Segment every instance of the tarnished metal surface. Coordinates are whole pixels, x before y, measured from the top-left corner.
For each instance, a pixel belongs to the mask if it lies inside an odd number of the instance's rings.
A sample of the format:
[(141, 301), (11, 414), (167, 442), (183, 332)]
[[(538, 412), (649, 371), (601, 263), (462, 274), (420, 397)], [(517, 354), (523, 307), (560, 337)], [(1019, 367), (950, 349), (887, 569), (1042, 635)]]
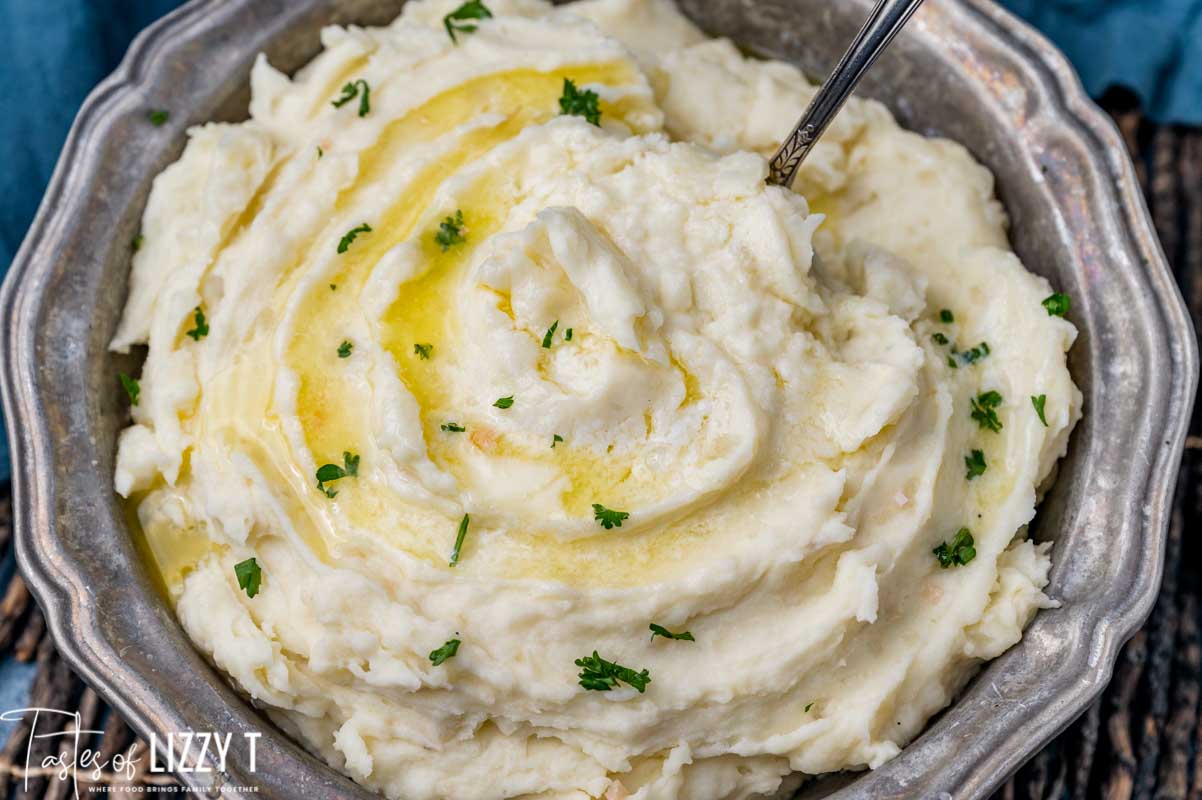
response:
[[(1084, 708), (1108, 680), (1118, 647), (1149, 613), (1158, 586), (1168, 505), (1197, 379), (1196, 339), (1152, 230), (1128, 159), (1113, 125), (1085, 98), (1066, 63), (1047, 42), (986, 0), (929, 0), (868, 77), (861, 92), (882, 99), (911, 128), (948, 135), (966, 144), (998, 176), (998, 190), (1013, 218), (1012, 241), (1028, 266), (1074, 297), (1072, 319), (1081, 330), (1070, 365), (1086, 397), (1085, 416), (1033, 527), (1033, 536), (1055, 540), (1051, 593), (1063, 606), (1040, 614), (1020, 645), (986, 667), (958, 701), (895, 759), (875, 772), (817, 780), (804, 797), (982, 797)], [(244, 753), (232, 753), (226, 773), (182, 776), (201, 785), (257, 785), (265, 798), (371, 796), (303, 751), (251, 707), (192, 649), (137, 558), (111, 483), (116, 434), (126, 422), (116, 372), (132, 365), (105, 352), (126, 293), (130, 249), (153, 177), (181, 153), (184, 128), (209, 119), (244, 119), (251, 59), (263, 49), (277, 66), (292, 71), (318, 52), (318, 29), (328, 22), (383, 23), (395, 15), (401, 3), (381, 0), (197, 0), (142, 33), (117, 71), (92, 93), (77, 119), (41, 209), (2, 289), (3, 396), (14, 455), (17, 556), (64, 657), (144, 734), (189, 730), (262, 733), (256, 774), (248, 774)], [(866, 15), (871, 0), (681, 0), (682, 7), (711, 33), (727, 35), (750, 51), (790, 59), (818, 77), (827, 73)], [(147, 108), (169, 108), (170, 122), (159, 128), (146, 123)]]

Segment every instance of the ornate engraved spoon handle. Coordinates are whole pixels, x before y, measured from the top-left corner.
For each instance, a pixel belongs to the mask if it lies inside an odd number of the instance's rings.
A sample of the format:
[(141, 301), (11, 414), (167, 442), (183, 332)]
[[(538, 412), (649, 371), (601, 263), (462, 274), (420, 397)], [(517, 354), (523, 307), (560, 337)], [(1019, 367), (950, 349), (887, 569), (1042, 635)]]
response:
[(870, 16), (832, 73), (816, 94), (794, 129), (771, 160), (768, 183), (787, 187), (791, 185), (801, 163), (868, 70), (921, 4), (923, 0), (878, 0)]

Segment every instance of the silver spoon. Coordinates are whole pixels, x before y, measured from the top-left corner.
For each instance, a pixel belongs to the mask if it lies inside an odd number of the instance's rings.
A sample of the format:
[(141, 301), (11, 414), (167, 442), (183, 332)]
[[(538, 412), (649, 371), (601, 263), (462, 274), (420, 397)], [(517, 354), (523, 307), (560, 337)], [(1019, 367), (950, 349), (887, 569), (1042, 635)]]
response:
[(787, 187), (791, 185), (801, 163), (872, 65), (910, 18), (923, 0), (879, 0), (868, 19), (834, 70), (816, 94), (794, 129), (770, 161), (768, 183)]

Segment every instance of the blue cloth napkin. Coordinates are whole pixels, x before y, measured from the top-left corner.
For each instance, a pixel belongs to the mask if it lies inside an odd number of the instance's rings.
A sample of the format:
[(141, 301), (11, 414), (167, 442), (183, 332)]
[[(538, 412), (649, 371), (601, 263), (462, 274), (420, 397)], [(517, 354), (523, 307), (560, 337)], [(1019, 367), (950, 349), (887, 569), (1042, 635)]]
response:
[(1202, 0), (1004, 0), (1003, 4), (1047, 34), (1073, 62), (1088, 92), (1096, 98), (1113, 86), (1124, 86), (1140, 96), (1146, 114), (1160, 123), (1202, 124)]
[[(4, 0), (0, 5), (0, 52), (6, 53), (0, 72), (0, 146), (7, 157), (0, 173), (0, 276), (7, 269), (33, 217), (75, 113), (89, 90), (116, 66), (134, 35), (151, 21), (179, 5), (177, 0)], [(1073, 59), (1089, 91), (1097, 96), (1115, 83), (1133, 89), (1142, 97), (1149, 114), (1161, 122), (1202, 123), (1202, 0), (1004, 0), (1009, 7), (1044, 30)], [(0, 482), (8, 479), (10, 466), (7, 447), (0, 431)]]

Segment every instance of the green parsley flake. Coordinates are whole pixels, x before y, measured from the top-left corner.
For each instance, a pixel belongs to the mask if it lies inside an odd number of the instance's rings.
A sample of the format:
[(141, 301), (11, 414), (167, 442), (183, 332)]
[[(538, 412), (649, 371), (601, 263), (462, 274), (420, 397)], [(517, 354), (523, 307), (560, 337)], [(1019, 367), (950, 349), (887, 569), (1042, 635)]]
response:
[(1068, 295), (1060, 293), (1054, 293), (1042, 301), (1042, 305), (1050, 316), (1056, 316), (1063, 317), (1069, 312), (1071, 305), (1071, 301)]
[(359, 98), (358, 117), (364, 117), (370, 112), (370, 86), (363, 78), (355, 81), (346, 83), (342, 88), (340, 97), (331, 102), (334, 107), (339, 108), (357, 97)]
[(966, 477), (969, 481), (983, 474), (987, 469), (987, 465), (982, 451), (978, 449), (973, 449), (970, 455), (965, 457), (965, 463), (967, 471)]
[(947, 358), (947, 362), (948, 366), (952, 369), (958, 369), (958, 365), (954, 357), (950, 355)]
[(557, 329), (559, 322), (555, 320), (545, 334), (542, 340), (542, 347), (545, 349), (551, 349), (554, 334)]
[(814, 704), (813, 702), (809, 702), (804, 708), (804, 713), (808, 713), (810, 711)]
[(573, 328), (567, 328), (565, 332), (565, 341), (572, 341), (573, 335)]
[(938, 333), (933, 334), (932, 339), (936, 344), (941, 345), (947, 345), (949, 342), (948, 338), (942, 333), (936, 332)]
[(592, 505), (595, 520), (604, 528), (608, 530), (617, 527), (621, 527), (624, 520), (628, 519), (630, 513), (608, 509), (602, 505), (593, 503)]
[(317, 158), (320, 159), (324, 156), (324, 152), (322, 147), (319, 144), (316, 148)]
[(428, 360), (432, 357), (433, 345), (428, 343), (415, 343), (414, 348), (414, 354), (422, 360)]
[(591, 124), (599, 127), (600, 119), (599, 96), (596, 92), (591, 90), (579, 91), (576, 85), (572, 80), (565, 78), (559, 103), (561, 114), (584, 117)]
[(131, 246), (134, 253), (138, 252), (141, 248), (144, 242), (144, 235), (140, 233), (135, 236), (131, 242)]
[(989, 391), (979, 395), (971, 400), (971, 418), (977, 422), (980, 427), (995, 432), (999, 432), (1003, 426), (996, 412), (997, 408), (1001, 406), (1003, 399), (997, 391)]
[(493, 406), (500, 409), (507, 409), (511, 408), (514, 402), (514, 396), (511, 395), (497, 399), (494, 403)]
[(466, 428), (463, 426), (455, 422), (447, 422), (440, 426), (442, 431), (447, 432), (465, 432)]
[(337, 349), (337, 353), (338, 357), (343, 359), (347, 358), (351, 355), (353, 348), (353, 343), (347, 340), (344, 340)]
[(372, 232), (370, 225), (365, 222), (348, 231), (341, 239), (337, 248), (337, 253), (341, 254), (345, 253), (353, 242), (355, 241), (359, 234)]
[(193, 317), (195, 328), (186, 331), (186, 335), (196, 341), (208, 335), (209, 331), (209, 326), (207, 322), (201, 306), (196, 306)]
[(639, 672), (601, 658), (595, 649), (592, 655), (574, 660), (575, 665), (582, 668), (579, 674), (579, 685), (587, 690), (600, 691), (608, 691), (618, 687), (619, 681), (627, 684), (640, 693), (644, 692), (651, 679), (646, 669)]
[(477, 25), (464, 20), (480, 20), (493, 17), (492, 13), (481, 0), (471, 0), (461, 5), (458, 9), (444, 16), (443, 20), (445, 29), (453, 42), (458, 45), (457, 33), (474, 33), (477, 29)]
[(1031, 396), (1031, 402), (1040, 420), (1044, 427), (1049, 427), (1045, 416), (1046, 394), (1042, 394), (1037, 396)]
[(169, 112), (165, 110), (153, 110), (148, 113), (148, 118), (152, 125), (158, 127), (163, 125), (169, 120)]
[(249, 598), (253, 598), (259, 593), (262, 577), (262, 571), (255, 558), (251, 557), (234, 565), (234, 569), (239, 588), (245, 591)]
[(457, 210), (454, 215), (449, 215), (440, 223), (438, 231), (434, 235), (435, 241), (444, 253), (453, 246), (465, 243), (467, 241), (465, 221), (461, 210)]
[(966, 565), (974, 559), (976, 554), (973, 537), (968, 528), (961, 528), (955, 535), (950, 543), (942, 543), (932, 551), (939, 561), (941, 568)]
[(458, 562), (470, 522), (470, 515), (465, 513), (459, 525), (455, 542), (449, 562), (449, 567), (454, 567)]
[(939, 314), (940, 321), (945, 324), (950, 324), (954, 322), (954, 315), (952, 311), (948, 309), (942, 309)]
[(129, 398), (131, 405), (135, 406), (139, 404), (140, 388), (139, 381), (131, 377), (124, 372), (120, 372), (118, 375), (120, 381)]
[(344, 451), (344, 466), (330, 463), (323, 465), (316, 471), (317, 487), (329, 498), (333, 499), (338, 492), (330, 488), (325, 484), (347, 477), (353, 477), (357, 476), (360, 459), (359, 455)]
[(988, 344), (983, 342), (976, 347), (957, 353), (964, 364), (972, 364), (988, 356), (991, 352)]
[(442, 646), (429, 654), (429, 658), (434, 666), (439, 666), (456, 655), (461, 642), (459, 639), (450, 639)]
[(554, 434), (551, 446), (552, 450), (555, 448), (557, 443), (560, 443), (564, 441), (564, 438), (558, 434)]
[(337, 289), (337, 284), (332, 283), (328, 285), (331, 291), (336, 291)]
[(674, 633), (662, 626), (652, 623), (649, 627), (652, 633), (651, 639), (653, 640), (657, 636), (672, 640), (695, 641), (693, 635), (688, 631), (678, 633)]

